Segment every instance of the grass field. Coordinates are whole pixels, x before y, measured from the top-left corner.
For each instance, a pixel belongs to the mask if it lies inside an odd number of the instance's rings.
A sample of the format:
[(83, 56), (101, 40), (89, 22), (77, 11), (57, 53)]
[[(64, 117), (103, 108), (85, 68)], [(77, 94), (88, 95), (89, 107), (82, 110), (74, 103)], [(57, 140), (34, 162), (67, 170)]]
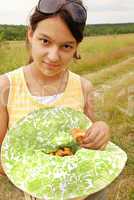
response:
[[(111, 131), (111, 140), (118, 145), (127, 152), (128, 158), (127, 164), (125, 168), (121, 174), (118, 179), (113, 182), (109, 189), (108, 196), (108, 200), (134, 200), (134, 38), (134, 34), (129, 34), (127, 35), (105, 36), (91, 37), (85, 38), (79, 49), (82, 57), (82, 61), (77, 61), (77, 63), (70, 63), (71, 70), (75, 72), (92, 81), (95, 87), (95, 102), (96, 118), (99, 120), (104, 120), (110, 125)], [(25, 45), (24, 42), (11, 42), (5, 42), (5, 44), (0, 44), (0, 74), (25, 64), (25, 60), (27, 59), (27, 54), (24, 48)], [(0, 177), (0, 200), (23, 200), (23, 193), (16, 188), (4, 177)]]

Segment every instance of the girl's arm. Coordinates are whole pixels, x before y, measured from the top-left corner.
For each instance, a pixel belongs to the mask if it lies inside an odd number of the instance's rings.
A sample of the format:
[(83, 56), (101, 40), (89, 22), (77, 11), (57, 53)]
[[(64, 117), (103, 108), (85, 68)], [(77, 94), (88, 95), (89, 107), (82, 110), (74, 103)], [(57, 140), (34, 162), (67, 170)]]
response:
[[(0, 148), (1, 150), (1, 145), (6, 134), (8, 127), (8, 118), (7, 105), (9, 90), (9, 83), (8, 79), (5, 75), (1, 75), (3, 76), (0, 76)], [(5, 174), (1, 166), (1, 163), (0, 165), (0, 175), (4, 175)]]
[(81, 82), (84, 98), (84, 112), (92, 122), (95, 122), (95, 118), (94, 107), (94, 90), (93, 86), (91, 82), (81, 77)]
[(81, 78), (81, 82), (83, 91), (84, 99), (84, 112), (89, 118), (93, 123), (91, 127), (87, 130), (83, 140), (83, 144), (81, 146), (86, 148), (97, 149), (104, 149), (108, 142), (110, 138), (109, 130), (109, 126), (103, 121), (96, 121), (95, 118), (93, 102), (94, 102), (94, 90), (92, 85), (91, 82), (83, 78)]
[(4, 138), (8, 128), (8, 118), (7, 105), (9, 90), (9, 81), (7, 77), (5, 76), (7, 75), (1, 75), (0, 78), (0, 143), (1, 145)]

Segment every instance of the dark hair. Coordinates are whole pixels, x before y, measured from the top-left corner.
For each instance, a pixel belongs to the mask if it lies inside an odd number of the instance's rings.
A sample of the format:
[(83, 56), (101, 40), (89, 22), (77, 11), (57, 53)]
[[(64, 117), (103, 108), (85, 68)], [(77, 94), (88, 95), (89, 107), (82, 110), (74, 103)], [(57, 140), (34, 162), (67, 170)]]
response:
[[(63, 9), (61, 9), (56, 13), (52, 14), (48, 14), (40, 13), (36, 7), (33, 13), (30, 17), (29, 24), (32, 29), (33, 33), (35, 31), (37, 26), (39, 22), (45, 19), (56, 16), (60, 16), (63, 21), (64, 21), (74, 37), (76, 39), (77, 43), (80, 43), (83, 39), (84, 35), (84, 31), (85, 25), (86, 22), (81, 23), (75, 22), (72, 18), (70, 14), (67, 10)], [(30, 46), (27, 36), (26, 38), (26, 44), (28, 51), (30, 50)], [(76, 59), (80, 59), (81, 57), (76, 53), (74, 54), (74, 58)], [(33, 60), (31, 55), (30, 54), (28, 63), (31, 63)], [(82, 1), (78, 0), (75, 1), (78, 1), (83, 6)]]

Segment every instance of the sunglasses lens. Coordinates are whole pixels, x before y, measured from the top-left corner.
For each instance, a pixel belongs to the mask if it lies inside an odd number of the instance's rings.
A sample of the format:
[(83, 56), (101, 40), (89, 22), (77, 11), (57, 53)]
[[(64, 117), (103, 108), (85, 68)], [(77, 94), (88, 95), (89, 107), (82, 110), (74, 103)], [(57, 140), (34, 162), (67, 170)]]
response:
[(76, 3), (72, 2), (74, 3), (70, 3), (66, 4), (65, 8), (71, 15), (74, 21), (81, 23), (85, 22), (87, 17), (87, 14), (85, 9), (80, 4)]
[(86, 21), (87, 15), (86, 11), (83, 6), (82, 6), (74, 1), (67, 2), (66, 0), (40, 0), (38, 4), (37, 8), (40, 12), (48, 14), (52, 14), (56, 12), (61, 9), (66, 10), (70, 13), (72, 18), (73, 18), (73, 20), (79, 23), (82, 23)]
[(37, 7), (40, 12), (48, 14), (54, 13), (59, 10), (61, 6), (63, 3), (63, 1), (59, 0), (55, 1), (57, 0), (40, 0)]

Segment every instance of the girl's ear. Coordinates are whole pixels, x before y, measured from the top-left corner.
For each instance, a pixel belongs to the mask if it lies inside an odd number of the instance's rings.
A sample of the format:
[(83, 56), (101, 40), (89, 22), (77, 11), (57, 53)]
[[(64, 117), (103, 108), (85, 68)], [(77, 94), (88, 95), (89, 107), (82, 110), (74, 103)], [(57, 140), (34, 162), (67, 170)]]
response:
[(27, 32), (27, 38), (30, 44), (32, 43), (33, 33), (33, 31), (31, 27), (29, 25)]
[(81, 55), (78, 53), (79, 49), (79, 43), (77, 43), (76, 49), (74, 53), (73, 58), (79, 60), (77, 59), (81, 59)]

